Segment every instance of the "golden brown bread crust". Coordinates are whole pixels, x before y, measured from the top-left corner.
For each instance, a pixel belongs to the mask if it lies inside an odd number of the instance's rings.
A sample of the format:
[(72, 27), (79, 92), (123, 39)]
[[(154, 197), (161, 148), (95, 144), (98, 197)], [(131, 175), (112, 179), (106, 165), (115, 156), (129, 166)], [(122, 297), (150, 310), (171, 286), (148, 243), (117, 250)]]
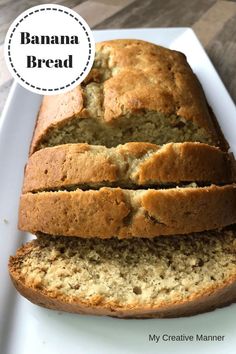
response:
[[(182, 53), (139, 40), (112, 40), (97, 44), (96, 56), (93, 68), (83, 84), (68, 93), (55, 96), (44, 97), (38, 117), (30, 151), (31, 154), (39, 148), (42, 141), (53, 128), (61, 127), (74, 118), (95, 118), (105, 125), (116, 125), (123, 116), (134, 114), (141, 114), (148, 111), (160, 112), (168, 116), (176, 115), (194, 123), (205, 130), (213, 145), (226, 147), (217, 133), (211, 118), (204, 94), (198, 81), (188, 64), (185, 57)], [(102, 104), (98, 104), (96, 111), (88, 109), (88, 98), (86, 92), (87, 85), (92, 83), (100, 85), (101, 97)], [(99, 97), (93, 97), (94, 102), (99, 101)]]
[(183, 234), (219, 228), (236, 223), (236, 184), (219, 187), (214, 185), (202, 188), (179, 188), (156, 190), (152, 189), (146, 190), (126, 190), (118, 188), (102, 188), (98, 190), (83, 191), (79, 189), (70, 192), (66, 191), (31, 193), (21, 195), (19, 214), (19, 228), (23, 231), (35, 233), (39, 231), (48, 234), (55, 235), (108, 238), (116, 236), (120, 238), (137, 237), (153, 237), (163, 235)]
[(163, 303), (155, 306), (141, 306), (136, 304), (123, 306), (120, 304), (103, 300), (103, 303), (94, 299), (90, 301), (78, 298), (73, 298), (61, 294), (57, 291), (48, 291), (43, 288), (37, 288), (34, 283), (30, 286), (25, 284), (23, 275), (18, 272), (14, 264), (17, 259), (27, 254), (34, 245), (34, 240), (18, 250), (16, 256), (10, 257), (9, 264), (9, 271), (13, 284), (18, 291), (31, 302), (44, 307), (51, 309), (81, 314), (100, 315), (105, 315), (114, 317), (127, 318), (169, 318), (185, 316), (189, 316), (213, 310), (230, 304), (236, 301), (236, 274), (232, 275), (221, 284), (216, 286), (211, 286), (191, 296), (188, 300), (178, 301), (173, 300), (173, 302), (167, 305)]
[(101, 146), (93, 146), (86, 144), (69, 144), (48, 148), (42, 149), (34, 153), (29, 159), (26, 168), (23, 189), (23, 193), (64, 188), (76, 185), (101, 185), (108, 184), (117, 186), (134, 185), (143, 186), (141, 185), (165, 184), (185, 182), (223, 183), (227, 184), (233, 182), (233, 175), (230, 156), (217, 148), (206, 144), (187, 142), (185, 143), (170, 143), (162, 146), (146, 143), (128, 143), (111, 149)]

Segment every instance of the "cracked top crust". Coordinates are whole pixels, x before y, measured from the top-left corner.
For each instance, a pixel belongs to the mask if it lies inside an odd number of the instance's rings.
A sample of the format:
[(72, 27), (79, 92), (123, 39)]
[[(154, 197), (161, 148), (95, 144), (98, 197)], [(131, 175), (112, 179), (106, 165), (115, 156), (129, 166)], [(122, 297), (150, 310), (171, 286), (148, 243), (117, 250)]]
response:
[(52, 130), (65, 124), (75, 118), (90, 118), (98, 120), (101, 125), (117, 125), (122, 117), (129, 119), (130, 115), (142, 115), (146, 112), (158, 112), (167, 116), (177, 116), (180, 125), (187, 121), (193, 122), (197, 128), (203, 129), (204, 141), (214, 145), (220, 146), (221, 140), (217, 134), (215, 124), (211, 118), (205, 97), (201, 87), (186, 60), (184, 54), (139, 40), (113, 40), (97, 43), (95, 62), (90, 73), (82, 84), (71, 91), (67, 93), (54, 96), (45, 96), (40, 109), (31, 148), (31, 153), (40, 148), (41, 142), (47, 138), (47, 134)]
[[(174, 51), (146, 42), (135, 40), (119, 40), (100, 43), (97, 45), (98, 61), (94, 66), (102, 67), (107, 66), (109, 74), (103, 78), (104, 82), (104, 120), (108, 122), (118, 118), (122, 115), (142, 109), (160, 111), (166, 114), (176, 114), (184, 117), (187, 119), (196, 119), (196, 112), (201, 118), (203, 114), (203, 107), (199, 104), (202, 98), (198, 91), (200, 86), (197, 81), (191, 82), (191, 91), (183, 92), (190, 83), (193, 78), (193, 74), (191, 69), (187, 64), (185, 56), (181, 52)], [(201, 123), (204, 125), (204, 118)]]

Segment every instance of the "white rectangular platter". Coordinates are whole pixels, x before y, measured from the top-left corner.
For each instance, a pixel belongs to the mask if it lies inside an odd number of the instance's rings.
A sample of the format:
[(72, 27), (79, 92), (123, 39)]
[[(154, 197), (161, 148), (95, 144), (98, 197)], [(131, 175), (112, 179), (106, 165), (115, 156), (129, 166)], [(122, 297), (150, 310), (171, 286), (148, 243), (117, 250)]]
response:
[[(102, 317), (85, 316), (62, 313), (41, 308), (32, 304), (17, 294), (10, 281), (7, 271), (7, 264), (9, 255), (14, 253), (18, 246), (30, 236), (17, 231), (17, 210), (23, 175), (24, 166), (27, 160), (28, 150), (37, 113), (41, 100), (41, 96), (29, 92), (14, 83), (0, 121), (0, 354), (90, 354), (141, 353), (222, 354), (235, 354), (236, 342), (236, 305), (193, 317), (176, 319), (124, 320)], [(200, 80), (206, 94), (209, 103), (213, 109), (232, 151), (236, 154), (236, 108), (205, 52), (192, 30), (187, 28), (172, 28), (166, 29), (154, 28), (150, 29), (109, 30), (93, 32), (97, 41), (120, 38), (135, 38), (147, 40), (185, 53), (190, 64)], [(219, 335), (224, 336), (223, 340), (216, 342), (209, 341), (177, 342), (160, 340), (158, 344), (149, 340), (149, 334), (164, 335)]]

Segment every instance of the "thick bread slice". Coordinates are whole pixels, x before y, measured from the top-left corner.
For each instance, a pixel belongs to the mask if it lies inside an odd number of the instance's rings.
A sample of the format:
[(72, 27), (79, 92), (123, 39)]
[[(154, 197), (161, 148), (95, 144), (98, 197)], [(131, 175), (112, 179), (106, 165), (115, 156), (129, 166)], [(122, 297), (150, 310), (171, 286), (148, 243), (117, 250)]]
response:
[(128, 190), (117, 188), (102, 188), (98, 190), (92, 190), (84, 191), (80, 189), (73, 191), (63, 191), (30, 193), (22, 194), (19, 211), (19, 228), (24, 231), (28, 231), (33, 233), (40, 232), (56, 235), (109, 238), (115, 236), (120, 238), (137, 237), (153, 237), (163, 235), (183, 234), (219, 228), (236, 223), (236, 185), (232, 184), (220, 187), (213, 185), (209, 187), (160, 189), (136, 190)]
[(182, 182), (221, 183), (231, 183), (233, 180), (233, 169), (230, 155), (222, 151), (217, 148), (206, 144), (189, 142), (185, 143), (170, 143), (160, 147), (156, 145), (148, 143), (136, 143), (132, 142), (109, 149), (105, 147), (85, 144), (67, 144), (49, 148), (42, 149), (33, 154), (29, 159), (26, 168), (23, 189), (23, 193), (64, 188), (68, 188), (76, 185), (81, 188), (84, 184), (88, 187), (115, 186), (126, 187), (138, 186), (159, 185), (178, 184)]
[(218, 307), (230, 304), (236, 300), (236, 231), (224, 231), (212, 232), (169, 238), (162, 237), (150, 240), (146, 239), (121, 240), (113, 239), (108, 240), (55, 237), (42, 237), (29, 243), (18, 250), (15, 256), (10, 258), (9, 269), (12, 280), (17, 290), (33, 303), (53, 309), (84, 314), (108, 315), (119, 317), (173, 317), (186, 316), (212, 310)]
[(227, 148), (226, 142), (216, 126), (215, 121), (208, 107), (203, 91), (196, 77), (193, 73), (182, 53), (139, 40), (113, 40), (97, 44), (95, 62), (89, 75), (83, 83), (68, 93), (44, 97), (40, 110), (32, 142), (30, 154), (46, 146), (53, 146), (68, 143), (86, 143), (111, 147), (131, 141), (143, 141), (162, 145), (169, 142), (197, 141)]

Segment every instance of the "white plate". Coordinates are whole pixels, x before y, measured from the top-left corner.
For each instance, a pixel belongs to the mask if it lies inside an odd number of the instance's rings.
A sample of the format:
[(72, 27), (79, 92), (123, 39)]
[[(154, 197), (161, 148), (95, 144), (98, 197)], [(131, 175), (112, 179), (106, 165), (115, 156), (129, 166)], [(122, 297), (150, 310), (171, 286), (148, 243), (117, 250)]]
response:
[[(31, 93), (14, 83), (9, 96), (0, 123), (0, 283), (0, 354), (65, 354), (94, 353), (98, 354), (127, 353), (173, 353), (210, 354), (235, 353), (236, 341), (236, 305), (198, 316), (187, 318), (159, 320), (123, 320), (101, 317), (84, 316), (55, 312), (35, 306), (16, 293), (9, 279), (7, 271), (7, 262), (10, 254), (14, 254), (16, 249), (28, 236), (17, 231), (17, 213), (19, 196), (22, 183), (24, 164), (26, 163), (28, 150), (37, 113), (41, 99), (38, 95)], [(204, 88), (208, 101), (213, 108), (225, 135), (230, 144), (232, 151), (236, 154), (236, 108), (198, 40), (191, 29), (183, 28), (165, 29), (109, 30), (94, 32), (96, 41), (119, 38), (138, 38), (151, 41), (185, 53), (191, 66), (199, 78)], [(162, 341), (157, 344), (149, 341), (149, 334), (161, 335), (166, 334), (173, 335), (178, 334), (193, 335), (200, 334), (225, 336), (224, 341), (220, 342), (166, 342)]]

